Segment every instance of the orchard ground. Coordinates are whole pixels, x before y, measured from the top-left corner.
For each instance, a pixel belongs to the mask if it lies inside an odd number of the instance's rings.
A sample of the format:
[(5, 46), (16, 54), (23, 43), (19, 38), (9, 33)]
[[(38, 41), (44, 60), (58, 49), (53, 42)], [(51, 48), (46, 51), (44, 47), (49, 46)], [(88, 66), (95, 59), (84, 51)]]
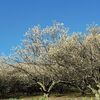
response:
[(57, 95), (59, 94), (55, 94), (51, 95), (48, 99), (43, 99), (42, 96), (36, 96), (24, 97), (20, 97), (20, 99), (5, 99), (8, 100), (95, 100), (94, 96), (92, 95), (85, 95), (83, 96), (78, 93), (73, 93), (75, 94), (61, 94)]

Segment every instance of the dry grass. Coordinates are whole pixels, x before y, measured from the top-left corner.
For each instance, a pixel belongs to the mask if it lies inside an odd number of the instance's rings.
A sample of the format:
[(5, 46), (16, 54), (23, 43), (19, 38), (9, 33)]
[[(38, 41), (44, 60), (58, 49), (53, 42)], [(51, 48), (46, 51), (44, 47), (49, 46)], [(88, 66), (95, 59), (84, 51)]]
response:
[[(75, 97), (61, 96), (63, 97), (51, 97), (47, 100), (95, 100), (94, 97), (77, 97), (73, 98)], [(26, 97), (28, 98), (24, 98), (21, 100), (39, 100), (39, 97), (33, 97), (35, 98), (31, 97)]]
[[(80, 96), (75, 94), (68, 94), (68, 95), (53, 95), (49, 97), (49, 99), (48, 100), (95, 100), (95, 98), (93, 96)], [(39, 98), (41, 98), (41, 96), (27, 97), (26, 98), (23, 98), (23, 100), (40, 100)], [(41, 99), (41, 100), (43, 100)]]

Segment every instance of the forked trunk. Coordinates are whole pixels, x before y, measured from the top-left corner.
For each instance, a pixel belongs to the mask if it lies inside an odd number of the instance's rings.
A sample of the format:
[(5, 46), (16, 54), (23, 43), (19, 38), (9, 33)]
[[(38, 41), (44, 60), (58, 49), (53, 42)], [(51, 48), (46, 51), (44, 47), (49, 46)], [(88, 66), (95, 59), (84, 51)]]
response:
[(43, 83), (39, 82), (37, 82), (38, 86), (39, 84), (41, 88), (40, 88), (43, 93), (44, 97), (47, 98), (50, 96), (50, 93), (55, 84), (59, 83), (60, 82), (55, 82), (53, 81), (48, 89), (46, 89), (45, 85)]
[(43, 94), (44, 98), (48, 98), (49, 97), (49, 93), (45, 93)]

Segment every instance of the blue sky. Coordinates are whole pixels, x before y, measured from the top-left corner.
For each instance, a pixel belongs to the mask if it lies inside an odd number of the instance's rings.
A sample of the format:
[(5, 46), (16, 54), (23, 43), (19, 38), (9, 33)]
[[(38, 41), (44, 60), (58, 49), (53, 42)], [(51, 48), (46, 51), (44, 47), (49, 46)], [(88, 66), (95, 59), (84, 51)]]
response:
[(28, 29), (29, 28), (35, 25), (39, 24), (43, 27), (45, 27), (47, 25), (51, 25), (53, 21), (57, 21), (62, 22), (67, 26), (70, 28), (71, 32), (76, 31), (85, 31), (87, 23), (88, 24), (90, 24), (94, 22), (99, 25), (100, 25), (100, 0), (0, 0), (0, 53), (3, 53), (8, 54), (13, 46), (20, 44), (21, 40), (23, 37), (23, 35)]

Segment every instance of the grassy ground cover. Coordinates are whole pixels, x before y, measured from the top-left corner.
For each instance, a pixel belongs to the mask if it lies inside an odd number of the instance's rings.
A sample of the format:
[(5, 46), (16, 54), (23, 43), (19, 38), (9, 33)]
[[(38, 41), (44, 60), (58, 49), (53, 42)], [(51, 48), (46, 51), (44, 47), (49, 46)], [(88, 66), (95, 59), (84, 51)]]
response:
[(41, 96), (37, 96), (27, 97), (20, 97), (20, 99), (13, 99), (15, 98), (5, 99), (8, 100), (95, 100), (95, 98), (93, 96), (89, 95), (81, 96), (83, 95), (75, 94), (68, 94), (64, 95), (52, 95), (48, 98), (46, 99)]

